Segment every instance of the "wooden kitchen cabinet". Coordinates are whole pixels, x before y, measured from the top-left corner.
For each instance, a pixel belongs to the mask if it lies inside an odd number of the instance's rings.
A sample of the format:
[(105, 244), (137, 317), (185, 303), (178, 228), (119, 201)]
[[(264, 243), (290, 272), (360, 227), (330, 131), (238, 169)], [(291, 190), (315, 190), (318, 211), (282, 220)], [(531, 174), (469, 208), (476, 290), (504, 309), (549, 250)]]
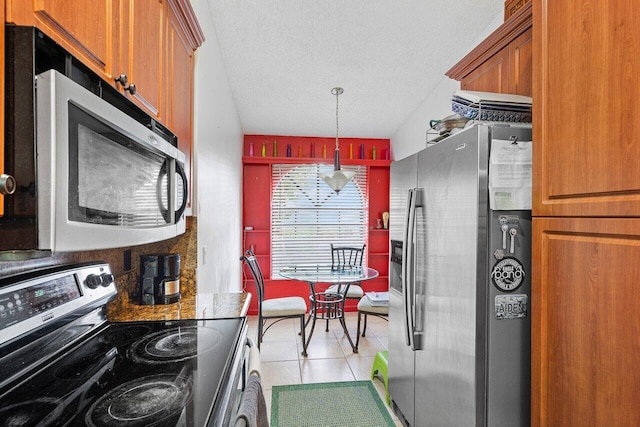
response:
[[(164, 123), (168, 114), (162, 102), (168, 102), (166, 95), (169, 90), (165, 65), (193, 70), (192, 53), (205, 41), (188, 0), (67, 0), (63, 2), (52, 0), (26, 1), (22, 0), (7, 0), (5, 21), (19, 25), (35, 26), (65, 48), (75, 57), (139, 106)], [(166, 32), (170, 29), (188, 39), (191, 50), (187, 55), (174, 55), (173, 37), (166, 37)], [(135, 93), (125, 90), (125, 86), (115, 80), (122, 74), (127, 76), (127, 85), (135, 85)], [(173, 65), (173, 61), (186, 60), (190, 63)], [(190, 80), (194, 79), (191, 72)]]
[(460, 89), (467, 90), (514, 94), (532, 96), (532, 4), (528, 3), (512, 16), (475, 48), (448, 71), (445, 73), (448, 77), (460, 81)]
[(470, 73), (462, 78), (460, 82), (460, 88), (464, 90), (504, 93), (508, 93), (509, 79), (509, 50), (508, 46), (501, 49), (480, 65)]
[(640, 98), (638, 90), (638, 81), (640, 49), (640, 3), (634, 2), (612, 3), (606, 2), (556, 0), (534, 2), (534, 46), (536, 58), (533, 113), (534, 120), (533, 173), (536, 178), (533, 183), (533, 215), (546, 216), (611, 216), (640, 217)]
[(514, 39), (508, 46), (509, 54), (509, 83), (508, 92), (521, 95), (532, 96), (533, 88), (532, 68), (533, 56), (533, 29), (530, 27)]
[[(159, 0), (140, 1), (130, 0), (99, 0), (95, 1), (75, 0), (58, 1), (52, 0), (33, 1), (8, 0), (6, 20), (15, 24), (35, 26), (67, 50), (81, 62), (157, 119), (161, 119), (160, 103), (162, 80), (163, 40), (162, 35), (164, 12), (163, 2)], [(119, 83), (115, 80), (121, 75), (126, 76), (127, 86)], [(133, 83), (136, 93), (131, 93), (124, 88)]]
[(19, 25), (35, 26), (58, 43), (105, 80), (112, 82), (115, 65), (115, 49), (118, 43), (120, 19), (119, 0), (67, 0), (63, 1), (51, 0), (28, 1), (22, 0), (6, 0), (6, 21)]
[[(166, 10), (162, 0), (148, 0), (144, 1), (122, 0), (120, 23), (120, 30), (119, 45), (117, 51), (117, 67), (114, 78), (122, 75), (126, 76), (126, 84), (117, 83), (116, 87), (125, 93), (154, 117), (162, 121), (165, 112), (161, 110), (161, 101), (164, 81), (163, 68), (164, 31), (165, 27), (164, 22)], [(125, 88), (135, 86), (134, 90)]]
[[(163, 0), (100, 0), (96, 1), (70, 0), (63, 2), (52, 0), (44, 0), (35, 2), (19, 0), (9, 0), (7, 11), (7, 20), (16, 24), (36, 26), (93, 71), (157, 119), (162, 119), (161, 106), (163, 51), (163, 20), (165, 16)], [(121, 75), (126, 76), (127, 84), (117, 83), (116, 79)], [(125, 90), (125, 87), (134, 87), (136, 90)]]
[(640, 296), (637, 280), (640, 274), (640, 218), (533, 218), (532, 329), (532, 426), (640, 426), (640, 369), (640, 318), (637, 307)]
[(640, 50), (640, 4), (636, 2), (594, 2), (590, 0), (533, 0), (533, 52), (536, 59), (533, 71), (533, 201), (532, 326), (532, 426), (640, 426), (640, 373), (640, 315), (637, 309), (640, 294), (637, 283), (640, 276), (640, 138), (640, 103), (637, 79)]

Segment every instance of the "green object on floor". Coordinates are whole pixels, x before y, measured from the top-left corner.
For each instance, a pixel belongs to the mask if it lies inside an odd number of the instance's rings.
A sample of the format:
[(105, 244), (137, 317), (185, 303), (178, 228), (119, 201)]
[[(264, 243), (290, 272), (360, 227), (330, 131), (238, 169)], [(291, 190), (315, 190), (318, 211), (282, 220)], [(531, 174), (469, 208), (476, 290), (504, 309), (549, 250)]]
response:
[(388, 351), (384, 350), (377, 353), (374, 360), (372, 369), (371, 374), (372, 381), (376, 374), (380, 375), (382, 377), (386, 392), (386, 401), (390, 406), (390, 399), (388, 387)]
[(337, 426), (360, 427), (374, 427), (395, 426), (394, 422), (371, 381), (353, 381), (349, 382), (340, 382), (277, 386), (272, 387), (271, 427), (304, 427)]

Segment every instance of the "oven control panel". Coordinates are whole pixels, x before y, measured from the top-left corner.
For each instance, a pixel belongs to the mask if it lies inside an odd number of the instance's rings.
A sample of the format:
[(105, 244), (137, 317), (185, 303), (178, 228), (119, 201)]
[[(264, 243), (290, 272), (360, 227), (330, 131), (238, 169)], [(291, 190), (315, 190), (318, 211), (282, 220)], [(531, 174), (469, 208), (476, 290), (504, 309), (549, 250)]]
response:
[(40, 327), (44, 324), (61, 317), (81, 308), (115, 296), (117, 292), (114, 277), (108, 264), (97, 263), (72, 266), (60, 267), (3, 278), (0, 282), (0, 344)]

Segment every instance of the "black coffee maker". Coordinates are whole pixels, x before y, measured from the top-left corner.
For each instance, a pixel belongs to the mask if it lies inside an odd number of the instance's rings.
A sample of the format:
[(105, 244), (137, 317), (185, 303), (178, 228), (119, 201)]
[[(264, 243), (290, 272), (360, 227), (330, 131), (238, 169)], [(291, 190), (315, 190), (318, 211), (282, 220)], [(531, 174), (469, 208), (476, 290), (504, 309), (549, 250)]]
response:
[(143, 305), (153, 305), (170, 304), (179, 301), (181, 297), (180, 290), (180, 254), (166, 253), (164, 254), (149, 254), (140, 256), (139, 302)]

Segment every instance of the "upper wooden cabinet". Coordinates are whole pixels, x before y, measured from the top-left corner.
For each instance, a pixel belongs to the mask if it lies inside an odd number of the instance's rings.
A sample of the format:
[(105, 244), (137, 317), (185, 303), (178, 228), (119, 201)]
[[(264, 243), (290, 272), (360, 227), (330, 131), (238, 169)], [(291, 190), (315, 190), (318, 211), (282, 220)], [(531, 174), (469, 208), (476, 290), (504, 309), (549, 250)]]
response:
[(121, 5), (119, 46), (117, 50), (117, 63), (114, 78), (123, 76), (117, 87), (124, 92), (153, 116), (163, 121), (166, 111), (162, 110), (163, 72), (164, 54), (165, 8), (162, 0), (122, 0)]
[(448, 77), (460, 81), (461, 89), (468, 90), (515, 94), (532, 96), (532, 4), (528, 3), (512, 16), (446, 73)]
[[(204, 39), (188, 0), (97, 0), (93, 1), (77, 0), (67, 0), (63, 2), (52, 0), (26, 1), (21, 0), (7, 0), (6, 21), (19, 25), (35, 26), (49, 36), (101, 77), (151, 115), (168, 126), (168, 107), (162, 102), (168, 102), (167, 93), (172, 90), (165, 74), (175, 60), (190, 60), (185, 69), (192, 69), (191, 56)], [(184, 46), (190, 48), (190, 53), (179, 58), (173, 55), (174, 47), (166, 34), (169, 25), (184, 40), (189, 41)], [(180, 25), (172, 24), (180, 21)], [(192, 73), (188, 78), (193, 79)]]
[(6, 0), (6, 21), (19, 25), (35, 26), (52, 38), (105, 80), (112, 82), (114, 73), (116, 50), (118, 44), (120, 21), (120, 5), (118, 0), (94, 0), (90, 1), (76, 0), (57, 1), (53, 0), (26, 1), (22, 0)]
[(588, 0), (534, 1), (534, 55), (536, 59), (534, 70), (534, 82), (533, 211), (535, 216), (611, 216), (640, 217), (640, 98), (638, 88), (638, 75), (640, 71), (640, 2), (596, 2)]

